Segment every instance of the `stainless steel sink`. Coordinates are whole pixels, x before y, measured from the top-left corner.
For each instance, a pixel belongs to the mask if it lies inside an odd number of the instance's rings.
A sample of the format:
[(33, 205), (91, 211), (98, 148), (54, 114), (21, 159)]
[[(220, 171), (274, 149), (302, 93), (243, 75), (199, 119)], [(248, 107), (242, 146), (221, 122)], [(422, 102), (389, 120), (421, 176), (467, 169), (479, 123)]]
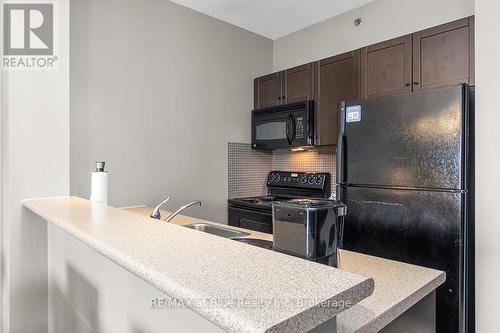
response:
[(273, 250), (273, 242), (268, 240), (259, 239), (251, 238), (243, 238), (239, 239), (234, 239), (232, 240), (247, 244), (252, 245), (270, 250)]
[(245, 232), (237, 231), (224, 228), (204, 223), (196, 223), (194, 224), (187, 224), (183, 226), (185, 227), (204, 232), (222, 237), (231, 239), (250, 236), (250, 234)]

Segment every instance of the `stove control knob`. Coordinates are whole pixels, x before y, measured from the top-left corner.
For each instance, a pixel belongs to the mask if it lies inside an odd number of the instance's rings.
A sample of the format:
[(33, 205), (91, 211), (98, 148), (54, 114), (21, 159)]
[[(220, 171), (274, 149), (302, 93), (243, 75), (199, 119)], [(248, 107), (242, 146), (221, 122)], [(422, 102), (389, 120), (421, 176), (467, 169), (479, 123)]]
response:
[(302, 184), (306, 184), (307, 182), (307, 177), (305, 176), (303, 176), (300, 181), (301, 181)]
[(316, 176), (315, 177), (315, 183), (319, 185), (319, 183), (320, 185), (322, 181), (322, 177), (318, 175)]
[(279, 182), (281, 179), (281, 175), (279, 174), (277, 174), (275, 180), (275, 182)]
[(314, 182), (314, 178), (311, 176), (308, 177), (308, 182), (309, 184), (313, 184)]
[(275, 174), (270, 174), (268, 181), (269, 182), (273, 182), (275, 178)]

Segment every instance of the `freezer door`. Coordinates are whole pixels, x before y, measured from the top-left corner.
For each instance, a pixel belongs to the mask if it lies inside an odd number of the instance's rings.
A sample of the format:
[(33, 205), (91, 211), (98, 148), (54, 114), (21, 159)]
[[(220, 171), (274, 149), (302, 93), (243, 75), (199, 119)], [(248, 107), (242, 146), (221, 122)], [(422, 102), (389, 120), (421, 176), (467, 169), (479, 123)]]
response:
[(349, 250), (446, 271), (446, 282), (437, 289), (437, 332), (463, 332), (464, 318), (464, 273), (464, 236), (462, 230), (465, 193), (438, 192), (354, 187), (342, 187), (341, 192), (341, 199), (348, 207), (344, 230), (344, 248)]
[(442, 189), (465, 189), (463, 182), (464, 134), (464, 115), (466, 111), (463, 106), (466, 92), (466, 86), (457, 86), (407, 94), (374, 98), (345, 105), (344, 130), (344, 142), (339, 144), (343, 151), (344, 167), (342, 183), (365, 185)]

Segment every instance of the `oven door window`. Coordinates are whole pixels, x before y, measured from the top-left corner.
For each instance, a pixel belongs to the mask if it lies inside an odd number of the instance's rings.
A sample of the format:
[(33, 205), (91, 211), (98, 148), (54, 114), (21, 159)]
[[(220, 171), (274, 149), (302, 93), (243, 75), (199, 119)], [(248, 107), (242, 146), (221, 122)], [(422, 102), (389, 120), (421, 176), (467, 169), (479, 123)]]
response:
[(271, 122), (268, 122), (255, 125), (255, 136), (256, 140), (260, 141), (277, 140), (283, 140), (287, 138), (286, 129), (287, 125), (286, 121), (275, 121)]

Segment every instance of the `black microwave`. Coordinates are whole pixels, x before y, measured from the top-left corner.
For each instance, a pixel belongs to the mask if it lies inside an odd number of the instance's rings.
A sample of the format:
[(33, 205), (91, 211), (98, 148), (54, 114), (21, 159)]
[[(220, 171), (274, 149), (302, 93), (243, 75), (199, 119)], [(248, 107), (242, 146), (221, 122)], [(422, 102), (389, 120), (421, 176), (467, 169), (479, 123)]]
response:
[(254, 110), (252, 112), (252, 149), (274, 149), (310, 146), (314, 145), (314, 101), (305, 101), (303, 102), (293, 103)]

